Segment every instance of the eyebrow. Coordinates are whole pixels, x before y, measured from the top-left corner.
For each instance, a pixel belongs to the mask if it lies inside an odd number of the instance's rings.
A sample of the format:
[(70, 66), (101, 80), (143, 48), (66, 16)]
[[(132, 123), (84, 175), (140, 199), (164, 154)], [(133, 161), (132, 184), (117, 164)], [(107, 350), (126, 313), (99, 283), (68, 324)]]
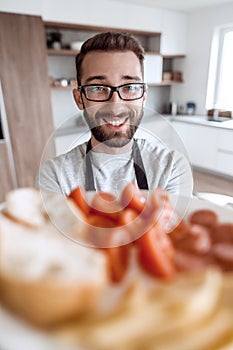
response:
[[(92, 75), (94, 76), (90, 76), (86, 79), (85, 84), (90, 83), (94, 80), (98, 80), (102, 82), (102, 81), (107, 80), (106, 76), (102, 75)], [(122, 78), (124, 80), (129, 81), (127, 80), (141, 81), (141, 78), (139, 76), (123, 75)]]
[(130, 80), (141, 81), (141, 78), (138, 76), (137, 76), (123, 75), (125, 76), (121, 77), (125, 80)]
[(90, 76), (86, 79), (85, 83), (89, 83), (93, 81), (94, 80), (99, 80), (101, 81), (106, 80), (106, 77), (102, 75), (93, 75), (95, 76)]

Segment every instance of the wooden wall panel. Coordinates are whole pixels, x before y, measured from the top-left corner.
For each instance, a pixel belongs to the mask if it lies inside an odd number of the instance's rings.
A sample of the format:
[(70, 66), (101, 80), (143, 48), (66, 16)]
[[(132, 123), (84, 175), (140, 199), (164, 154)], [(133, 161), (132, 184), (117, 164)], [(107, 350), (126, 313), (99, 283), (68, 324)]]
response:
[(8, 153), (7, 146), (6, 142), (0, 140), (0, 203), (4, 201), (5, 198), (5, 194), (9, 191), (14, 188), (14, 183), (9, 161), (8, 157)]
[[(4, 13), (0, 13), (0, 75), (6, 112), (14, 159), (17, 179), (19, 187), (26, 186), (33, 186), (35, 183), (35, 177), (39, 167), (42, 154), (46, 143), (53, 132), (53, 124), (48, 77), (47, 57), (44, 27), (41, 17)], [(46, 156), (54, 156), (55, 152), (54, 143), (51, 143), (50, 150)]]

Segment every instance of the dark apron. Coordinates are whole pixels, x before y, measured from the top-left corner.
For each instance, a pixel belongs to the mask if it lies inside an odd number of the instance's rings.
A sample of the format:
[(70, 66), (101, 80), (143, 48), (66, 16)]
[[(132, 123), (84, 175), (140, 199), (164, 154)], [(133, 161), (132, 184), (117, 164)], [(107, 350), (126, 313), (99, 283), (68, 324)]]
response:
[[(133, 147), (133, 156), (135, 173), (138, 186), (141, 189), (148, 190), (148, 184), (144, 167), (142, 160), (141, 155), (139, 148), (135, 139), (134, 138)], [(94, 183), (94, 180), (92, 167), (90, 155), (90, 152), (92, 148), (91, 142), (91, 138), (88, 142), (86, 150), (86, 164), (85, 183), (85, 187), (86, 191), (96, 191)]]

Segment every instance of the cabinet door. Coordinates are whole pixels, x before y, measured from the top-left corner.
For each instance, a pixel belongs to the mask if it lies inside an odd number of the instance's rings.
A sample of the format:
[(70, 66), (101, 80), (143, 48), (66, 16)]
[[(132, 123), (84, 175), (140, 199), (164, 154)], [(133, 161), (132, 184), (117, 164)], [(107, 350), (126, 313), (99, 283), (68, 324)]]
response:
[(222, 173), (229, 175), (233, 177), (233, 130), (219, 130), (218, 132), (217, 163), (217, 170)]
[(187, 15), (180, 13), (175, 13), (172, 11), (164, 11), (163, 14), (162, 24), (161, 47), (160, 52), (164, 55), (182, 55), (186, 53), (187, 33)]
[(189, 156), (192, 165), (207, 169), (216, 171), (216, 165), (217, 143), (217, 129), (209, 127), (191, 124), (185, 123), (175, 122), (171, 122), (183, 142)]
[[(44, 147), (48, 139), (53, 131), (53, 127), (47, 64), (45, 37), (43, 23), (40, 17), (5, 13), (0, 13), (0, 57), (1, 65), (0, 76), (11, 143), (18, 186), (33, 186), (35, 182), (35, 177), (39, 167)], [(51, 156), (55, 154), (53, 144), (47, 154)]]
[(162, 79), (163, 61), (162, 56), (161, 56), (157, 54), (147, 54), (145, 55), (144, 68), (144, 81), (149, 84), (157, 83), (161, 83)]

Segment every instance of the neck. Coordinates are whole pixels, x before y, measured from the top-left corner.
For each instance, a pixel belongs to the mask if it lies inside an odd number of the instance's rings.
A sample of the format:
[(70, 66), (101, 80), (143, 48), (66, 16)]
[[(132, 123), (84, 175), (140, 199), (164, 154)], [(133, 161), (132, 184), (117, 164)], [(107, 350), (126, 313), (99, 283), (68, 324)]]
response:
[(111, 154), (117, 154), (126, 153), (132, 149), (133, 141), (132, 139), (127, 145), (120, 147), (113, 147), (107, 146), (104, 142), (100, 142), (95, 139), (93, 135), (91, 136), (91, 140), (92, 150), (95, 152)]

